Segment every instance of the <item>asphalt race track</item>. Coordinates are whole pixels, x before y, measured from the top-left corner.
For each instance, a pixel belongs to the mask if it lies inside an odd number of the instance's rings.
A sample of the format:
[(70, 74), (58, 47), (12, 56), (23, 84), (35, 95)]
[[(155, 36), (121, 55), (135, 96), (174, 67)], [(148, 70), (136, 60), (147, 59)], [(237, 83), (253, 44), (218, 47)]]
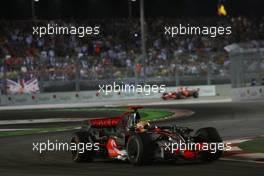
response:
[[(69, 151), (49, 152), (41, 155), (32, 151), (32, 142), (39, 142), (48, 140), (53, 141), (68, 142), (72, 132), (59, 132), (55, 133), (49, 133), (38, 135), (29, 135), (17, 137), (1, 137), (0, 152), (0, 175), (4, 176), (8, 175), (12, 176), (35, 175), (47, 176), (54, 175), (58, 176), (77, 175), (87, 175), (91, 176), (104, 175), (112, 176), (127, 175), (149, 175), (153, 176), (158, 175), (175, 175), (186, 176), (190, 175), (213, 176), (249, 176), (262, 176), (264, 172), (264, 168), (263, 164), (241, 162), (227, 161), (220, 160), (215, 162), (206, 164), (196, 163), (156, 163), (150, 166), (138, 167), (122, 162), (100, 161), (92, 163), (75, 163), (71, 161), (71, 156)], [(157, 108), (180, 109), (187, 109), (195, 111), (194, 115), (189, 117), (176, 119), (175, 122), (178, 125), (192, 127), (195, 129), (207, 126), (213, 126), (217, 128), (224, 139), (231, 139), (243, 137), (264, 135), (264, 103), (216, 103), (214, 104), (199, 104), (193, 105), (189, 104), (183, 105), (174, 105), (160, 106)], [(39, 118), (41, 115), (37, 111), (33, 118)], [(19, 117), (19, 114), (13, 114), (10, 116)], [(169, 123), (175, 123), (171, 121)]]

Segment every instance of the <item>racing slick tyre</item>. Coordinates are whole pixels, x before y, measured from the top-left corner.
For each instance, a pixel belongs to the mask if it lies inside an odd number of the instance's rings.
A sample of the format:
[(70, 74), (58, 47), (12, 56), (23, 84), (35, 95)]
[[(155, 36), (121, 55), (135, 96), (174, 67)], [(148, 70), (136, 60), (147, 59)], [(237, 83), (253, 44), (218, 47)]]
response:
[(175, 99), (184, 99), (186, 97), (180, 92), (179, 92), (176, 97)]
[(146, 133), (133, 133), (128, 140), (127, 144), (127, 148), (128, 158), (129, 162), (135, 165), (144, 165), (151, 164), (153, 160), (154, 152), (153, 145), (154, 147), (150, 134)]
[(198, 92), (194, 92), (193, 94), (193, 98), (198, 98), (199, 97), (199, 93)]
[[(215, 128), (211, 127), (205, 127), (207, 128), (202, 128), (198, 130), (197, 131), (195, 135), (197, 140), (196, 142), (205, 143), (209, 143), (207, 144), (214, 143), (219, 143), (223, 142), (219, 134)], [(201, 155), (201, 160), (206, 162), (210, 161), (214, 161), (221, 157), (223, 151), (221, 150), (216, 150), (216, 152), (215, 153), (211, 153), (211, 151), (209, 150), (205, 151), (202, 151), (200, 157)]]
[(73, 142), (76, 146), (76, 150), (72, 150), (72, 157), (73, 161), (78, 162), (92, 162), (94, 158), (94, 152), (93, 150), (89, 151), (84, 149), (84, 151), (80, 151), (78, 148), (78, 144), (83, 143), (82, 145), (86, 146), (84, 145), (88, 144), (86, 143), (93, 142), (89, 140), (89, 134), (86, 132), (79, 131), (79, 132), (74, 133), (71, 140), (71, 145)]
[(167, 94), (169, 93), (164, 92), (166, 93), (163, 93), (161, 98), (164, 100), (168, 100), (169, 99)]

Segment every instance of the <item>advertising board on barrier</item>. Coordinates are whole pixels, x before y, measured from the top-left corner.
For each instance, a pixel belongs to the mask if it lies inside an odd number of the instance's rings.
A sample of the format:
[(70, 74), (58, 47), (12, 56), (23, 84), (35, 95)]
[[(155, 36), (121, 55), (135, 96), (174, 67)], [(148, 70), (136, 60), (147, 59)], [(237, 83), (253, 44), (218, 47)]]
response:
[(264, 100), (264, 86), (255, 86), (257, 87), (252, 87), (236, 88), (232, 89), (232, 100), (235, 101), (253, 101)]
[(11, 95), (13, 94), (17, 94), (34, 93), (38, 93), (40, 91), (37, 78), (32, 78), (28, 80), (22, 79), (20, 79), (16, 81), (9, 79), (7, 79), (7, 93)]

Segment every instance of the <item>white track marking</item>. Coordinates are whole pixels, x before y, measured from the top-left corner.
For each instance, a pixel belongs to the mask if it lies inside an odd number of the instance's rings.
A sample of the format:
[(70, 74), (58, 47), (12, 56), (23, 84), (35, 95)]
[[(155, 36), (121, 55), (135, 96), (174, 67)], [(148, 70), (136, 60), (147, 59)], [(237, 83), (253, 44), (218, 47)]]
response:
[(51, 118), (47, 119), (31, 119), (15, 120), (2, 120), (0, 121), (0, 125), (6, 125), (23, 124), (29, 124), (44, 123), (48, 123), (65, 122), (78, 122), (83, 121), (88, 119), (86, 118)]
[(247, 158), (248, 159), (252, 159), (250, 160), (255, 159), (264, 158), (264, 153), (245, 153), (241, 154), (235, 154), (232, 156)]
[[(236, 139), (223, 141), (226, 143), (230, 143), (236, 146), (231, 146), (231, 150), (227, 151), (227, 153), (230, 152), (235, 152), (232, 155), (221, 158), (220, 158), (221, 160), (230, 161), (242, 162), (253, 163), (259, 163), (264, 164), (264, 162), (262, 161), (257, 161), (260, 159), (264, 159), (264, 153), (253, 153), (243, 152), (243, 150), (237, 146), (235, 145), (238, 145), (240, 143), (251, 140), (256, 139), (256, 137), (246, 137), (248, 138), (244, 138)], [(262, 134), (261, 136), (263, 136)], [(239, 153), (236, 153), (237, 152)]]
[(178, 100), (172, 100), (160, 102), (156, 102), (142, 103), (136, 103), (138, 104), (132, 103), (128, 104), (128, 106), (137, 105), (166, 105), (183, 104), (195, 104), (212, 103), (221, 103), (232, 102), (232, 100), (228, 98), (228, 99), (212, 100), (186, 100), (182, 101)]
[(247, 138), (243, 139), (238, 139), (230, 140), (226, 140), (225, 143), (229, 143), (236, 144), (240, 143), (251, 140), (253, 138)]
[(238, 162), (253, 163), (264, 164), (264, 162), (251, 160), (236, 159), (228, 158), (220, 158), (220, 160), (227, 161)]
[(224, 151), (231, 152), (238, 151), (242, 151), (242, 149), (236, 146), (231, 146), (231, 149), (230, 150), (226, 150)]
[(166, 101), (156, 98), (158, 99), (150, 99), (146, 100), (142, 99), (128, 100), (105, 101), (101, 102), (96, 102), (78, 103), (58, 104), (45, 104), (29, 105), (25, 105), (5, 106), (0, 106), (0, 111), (3, 110), (13, 110), (34, 109), (41, 109), (62, 108), (67, 108), (88, 107), (118, 107), (122, 106), (139, 105), (163, 105), (184, 104), (190, 104), (211, 103), (222, 103), (231, 102), (231, 98), (211, 97), (201, 97), (203, 98), (196, 99), (192, 99), (192, 98), (188, 99), (178, 100), (170, 100)]
[(34, 130), (30, 128), (21, 128), (23, 129), (19, 128), (21, 129), (0, 129), (0, 132), (6, 132), (15, 131), (28, 130)]

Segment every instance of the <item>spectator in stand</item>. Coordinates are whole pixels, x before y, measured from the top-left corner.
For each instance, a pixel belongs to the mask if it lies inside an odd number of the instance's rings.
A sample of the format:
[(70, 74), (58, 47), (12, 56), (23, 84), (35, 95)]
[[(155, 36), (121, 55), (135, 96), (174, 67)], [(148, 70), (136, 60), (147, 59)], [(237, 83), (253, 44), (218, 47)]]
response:
[[(137, 19), (129, 21), (125, 19), (103, 20), (94, 20), (78, 22), (74, 21), (64, 22), (60, 20), (50, 21), (27, 22), (13, 21), (0, 21), (2, 27), (0, 30), (0, 58), (4, 59), (6, 55), (11, 55), (6, 61), (8, 69), (9, 75), (16, 77), (18, 73), (39, 75), (48, 74), (47, 79), (67, 79), (74, 78), (75, 64), (75, 58), (81, 53), (80, 61), (81, 79), (108, 78), (127, 76), (144, 75), (143, 67), (145, 67), (145, 73), (153, 76), (161, 74), (166, 75), (174, 70), (183, 75), (205, 75), (211, 68), (214, 74), (226, 75), (230, 64), (226, 56), (222, 54), (217, 55), (213, 58), (209, 57), (211, 52), (219, 53), (223, 53), (223, 47), (228, 44), (235, 42), (246, 42), (251, 40), (264, 38), (264, 18), (258, 19), (254, 19), (242, 17), (232, 18), (220, 18), (200, 19), (192, 18), (183, 20), (181, 19), (168, 19), (164, 18), (156, 19), (147, 19), (147, 50), (148, 56), (143, 63), (141, 58), (140, 45), (140, 25)], [(232, 35), (219, 37), (213, 39), (202, 36), (180, 36), (176, 38), (170, 38), (166, 36), (160, 28), (163, 24), (171, 24), (188, 23), (197, 26), (201, 23), (210, 25), (218, 23), (223, 26), (232, 25)], [(67, 26), (73, 25), (78, 26), (85, 24), (95, 24), (101, 26), (101, 35), (90, 37), (79, 38), (73, 35), (69, 36), (65, 35), (47, 36), (40, 37), (32, 35), (32, 25), (43, 25), (50, 23)], [(210, 68), (208, 68), (209, 60), (210, 62)]]

